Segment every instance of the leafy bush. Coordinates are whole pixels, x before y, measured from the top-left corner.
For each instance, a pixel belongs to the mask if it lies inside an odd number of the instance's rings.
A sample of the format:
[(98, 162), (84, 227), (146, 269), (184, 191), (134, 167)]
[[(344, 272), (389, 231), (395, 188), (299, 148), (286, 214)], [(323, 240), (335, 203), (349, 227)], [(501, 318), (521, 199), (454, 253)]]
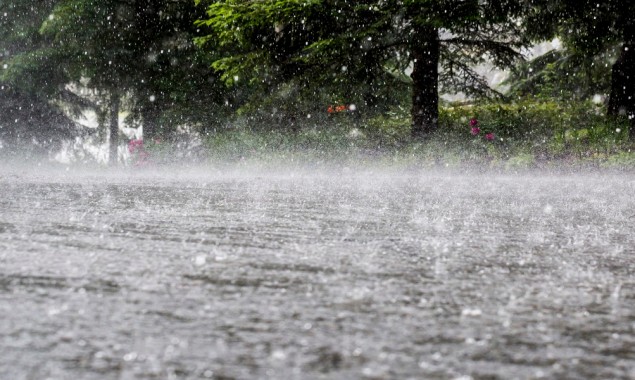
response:
[(475, 118), (495, 134), (498, 145), (504, 157), (509, 157), (523, 151), (546, 159), (584, 153), (588, 155), (599, 152), (610, 153), (624, 149), (628, 144), (628, 125), (622, 121), (613, 120), (603, 115), (603, 106), (588, 102), (540, 102), (525, 100), (511, 103), (491, 103), (446, 107), (441, 114), (441, 127), (463, 132), (467, 137), (469, 133), (469, 119)]
[[(206, 142), (213, 160), (279, 159), (316, 162), (326, 160), (362, 161), (369, 159), (407, 164), (452, 167), (462, 166), (497, 167), (512, 170), (534, 167), (550, 161), (592, 160), (606, 163), (608, 158), (631, 147), (628, 137), (628, 124), (604, 117), (601, 106), (588, 102), (539, 102), (523, 100), (511, 103), (488, 102), (475, 104), (455, 104), (440, 108), (440, 129), (424, 141), (413, 141), (410, 128), (410, 116), (405, 108), (396, 107), (383, 114), (364, 119), (362, 115), (339, 114), (323, 117), (310, 126), (294, 131), (272, 127), (267, 130), (261, 128), (251, 129), (248, 121), (210, 135)], [(470, 123), (472, 119), (478, 120), (479, 133), (473, 136)], [(492, 133), (491, 139), (485, 139), (485, 132)], [(620, 163), (628, 161), (620, 158)]]

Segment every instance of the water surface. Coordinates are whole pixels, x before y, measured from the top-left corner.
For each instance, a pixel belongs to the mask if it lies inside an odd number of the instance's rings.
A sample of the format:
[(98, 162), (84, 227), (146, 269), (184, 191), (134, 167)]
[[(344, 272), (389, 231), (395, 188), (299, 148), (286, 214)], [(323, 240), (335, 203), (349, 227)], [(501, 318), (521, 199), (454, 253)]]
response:
[(504, 175), (494, 174), (466, 175), (418, 172), (352, 171), (209, 171), (35, 174), (16, 170), (0, 172), (0, 373), (7, 379), (434, 379), (635, 378), (635, 177), (631, 175)]

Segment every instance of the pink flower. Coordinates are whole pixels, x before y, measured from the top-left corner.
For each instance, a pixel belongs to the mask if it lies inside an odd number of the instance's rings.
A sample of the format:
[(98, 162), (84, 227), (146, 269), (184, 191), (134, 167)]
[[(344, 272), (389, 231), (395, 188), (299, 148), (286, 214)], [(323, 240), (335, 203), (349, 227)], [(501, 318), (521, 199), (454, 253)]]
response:
[(488, 141), (493, 141), (495, 137), (494, 133), (488, 133), (486, 134), (485, 135), (485, 139)]
[(143, 140), (139, 139), (133, 139), (135, 140), (130, 140), (128, 144), (128, 149), (130, 153), (132, 153), (139, 150), (143, 150)]
[(476, 127), (472, 127), (471, 130), (471, 134), (475, 136), (479, 134), (480, 132), (480, 128)]
[(472, 118), (469, 123), (470, 123), (470, 126), (475, 127), (478, 125), (478, 120), (476, 118)]

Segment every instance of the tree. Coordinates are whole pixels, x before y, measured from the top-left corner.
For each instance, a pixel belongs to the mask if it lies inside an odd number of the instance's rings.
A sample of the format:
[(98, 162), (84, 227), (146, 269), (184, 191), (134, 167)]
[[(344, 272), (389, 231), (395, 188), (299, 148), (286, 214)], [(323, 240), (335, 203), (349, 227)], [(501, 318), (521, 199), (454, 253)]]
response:
[(110, 164), (114, 165), (117, 160), (119, 117), (120, 108), (125, 106), (132, 111), (132, 118), (142, 122), (144, 138), (150, 139), (173, 130), (179, 123), (195, 121), (192, 110), (199, 107), (214, 110), (220, 109), (225, 89), (215, 82), (216, 75), (210, 71), (204, 59), (208, 54), (195, 49), (192, 40), (196, 32), (193, 22), (200, 12), (190, 0), (159, 0), (151, 2), (140, 0), (63, 0), (56, 5), (50, 17), (41, 28), (44, 35), (54, 37), (60, 56), (59, 62), (71, 80), (105, 95), (104, 102), (108, 106), (110, 139)]
[(504, 84), (511, 86), (507, 96), (533, 97), (566, 100), (587, 100), (593, 98), (597, 95), (609, 95), (611, 85), (611, 67), (617, 55), (618, 51), (617, 47), (590, 58), (580, 52), (565, 48), (554, 49), (531, 60), (518, 65), (513, 69)]
[(556, 36), (562, 39), (566, 47), (574, 54), (585, 56), (584, 62), (590, 63), (614, 49), (620, 49), (617, 58), (612, 65), (609, 100), (607, 114), (611, 116), (627, 116), (631, 122), (630, 137), (635, 140), (635, 3), (631, 1), (609, 0), (600, 2), (588, 0), (528, 0), (529, 11), (525, 20), (527, 27), (527, 35), (535, 40), (548, 39)]
[(66, 95), (63, 84), (68, 80), (55, 61), (57, 54), (50, 41), (39, 33), (40, 24), (48, 17), (56, 2), (52, 0), (43, 1), (23, 0), (0, 2), (0, 43), (0, 144), (5, 152), (17, 153), (26, 149), (31, 149), (41, 153), (50, 153), (59, 148), (62, 141), (78, 131), (78, 125), (65, 115), (55, 104)]
[(210, 34), (196, 41), (201, 45), (219, 45), (226, 50), (226, 56), (213, 62), (213, 67), (223, 73), (223, 78), (230, 83), (241, 77), (270, 88), (301, 77), (306, 82), (328, 87), (338, 83), (343, 90), (359, 89), (364, 82), (367, 93), (362, 95), (367, 105), (372, 102), (372, 93), (386, 84), (390, 78), (403, 76), (403, 72), (410, 72), (412, 131), (414, 136), (425, 136), (437, 129), (439, 87), (446, 91), (462, 91), (470, 95), (490, 95), (494, 93), (472, 67), (488, 59), (501, 68), (509, 66), (520, 56), (516, 49), (523, 46), (516, 20), (523, 8), (518, 2), (501, 0), (411, 0), (407, 1), (283, 0), (251, 1), (231, 0), (209, 2), (197, 0), (197, 4), (207, 3), (207, 18), (200, 20), (197, 25), (210, 27)]

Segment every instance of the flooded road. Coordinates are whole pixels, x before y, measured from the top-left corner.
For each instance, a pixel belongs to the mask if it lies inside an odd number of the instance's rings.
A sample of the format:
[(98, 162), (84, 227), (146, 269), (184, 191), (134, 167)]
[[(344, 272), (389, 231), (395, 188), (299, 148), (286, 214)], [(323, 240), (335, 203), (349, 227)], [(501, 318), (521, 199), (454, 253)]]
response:
[(124, 379), (635, 379), (635, 175), (455, 175), (418, 172), (396, 174), (368, 171), (361, 172), (313, 173), (300, 172), (190, 173), (54, 174), (0, 173), (0, 378), (17, 380)]

